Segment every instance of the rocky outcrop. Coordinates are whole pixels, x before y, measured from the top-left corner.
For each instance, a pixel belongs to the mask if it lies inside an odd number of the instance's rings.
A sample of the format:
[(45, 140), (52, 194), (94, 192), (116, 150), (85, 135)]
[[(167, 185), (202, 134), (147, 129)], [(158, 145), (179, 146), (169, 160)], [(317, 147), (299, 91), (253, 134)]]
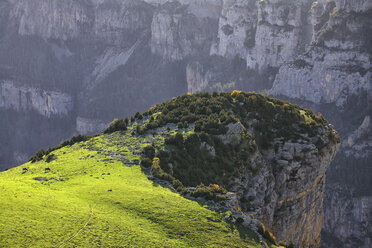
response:
[[(227, 203), (236, 220), (240, 216), (239, 222), (248, 227), (255, 225), (251, 219), (259, 220), (277, 239), (301, 248), (320, 247), (323, 218), (323, 202), (326, 173), (341, 144), (338, 134), (327, 121), (311, 112), (288, 103), (256, 94), (233, 91), (235, 92), (209, 95), (204, 93), (181, 96), (155, 106), (144, 113), (145, 117), (141, 125), (147, 128), (144, 134), (164, 135), (163, 130), (172, 130), (170, 123), (157, 121), (171, 118), (173, 124), (190, 117), (187, 127), (183, 126), (174, 132), (178, 133), (166, 139), (164, 145), (154, 146), (158, 150), (163, 149), (164, 153), (158, 155), (161, 169), (170, 175), (161, 177), (153, 172), (152, 177), (170, 181), (173, 186), (187, 196), (204, 196), (209, 200), (213, 199), (209, 190), (207, 195), (188, 193), (202, 191), (194, 187), (201, 184), (212, 185), (218, 190), (219, 185), (229, 191), (231, 198)], [(213, 210), (222, 206), (217, 203), (211, 203)], [(181, 187), (173, 185), (175, 179), (180, 180)], [(185, 139), (180, 134), (185, 133)], [(258, 230), (257, 225), (253, 229)]]
[(28, 111), (33, 110), (46, 117), (49, 117), (53, 115), (65, 116), (68, 115), (73, 108), (74, 105), (72, 97), (66, 94), (58, 92), (48, 91), (39, 90), (39, 89), (22, 86), (19, 86), (12, 82), (8, 81), (3, 81), (5, 82), (0, 82), (0, 108), (11, 109), (18, 111)]
[[(324, 142), (328, 145), (320, 149), (314, 143), (303, 140), (299, 140), (294, 142), (279, 140), (275, 141), (275, 150), (266, 151), (263, 155), (259, 154), (252, 158), (252, 164), (258, 171), (257, 175), (252, 178), (252, 175), (243, 172), (236, 181), (235, 188), (240, 198), (241, 208), (245, 211), (252, 214), (267, 226), (279, 240), (285, 240), (289, 243), (296, 244), (296, 247), (320, 247), (323, 218), (323, 211), (322, 211), (326, 172), (334, 158), (338, 150), (339, 145), (334, 144), (325, 137)], [(324, 129), (324, 136), (328, 130)]]

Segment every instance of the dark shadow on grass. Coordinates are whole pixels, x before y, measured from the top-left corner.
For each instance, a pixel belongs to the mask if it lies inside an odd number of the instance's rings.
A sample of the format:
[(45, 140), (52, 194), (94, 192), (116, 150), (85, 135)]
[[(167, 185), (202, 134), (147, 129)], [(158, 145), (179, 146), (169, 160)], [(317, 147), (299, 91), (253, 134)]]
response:
[[(196, 202), (199, 206), (204, 208), (207, 204), (206, 200), (203, 200), (199, 198), (191, 197), (191, 196), (187, 194), (185, 195), (180, 192), (175, 191), (171, 186), (171, 184), (167, 181), (156, 178), (151, 175), (150, 170), (149, 168), (145, 168), (141, 167), (141, 171), (145, 174), (152, 183), (153, 187), (161, 187), (170, 189), (174, 192), (179, 194), (183, 197), (189, 200)], [(233, 231), (238, 231), (241, 239), (254, 238), (256, 242), (260, 242), (257, 236), (252, 230), (245, 228), (242, 224), (238, 224), (221, 219), (221, 221), (225, 221), (229, 226), (231, 233), (235, 232)], [(216, 210), (212, 210), (210, 211), (221, 213), (228, 211), (228, 209), (222, 207), (220, 211)]]

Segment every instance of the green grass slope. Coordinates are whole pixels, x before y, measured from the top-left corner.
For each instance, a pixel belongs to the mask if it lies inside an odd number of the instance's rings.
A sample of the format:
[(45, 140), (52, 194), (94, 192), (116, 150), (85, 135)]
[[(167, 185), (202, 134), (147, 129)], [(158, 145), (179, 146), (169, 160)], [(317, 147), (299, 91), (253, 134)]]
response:
[(128, 166), (140, 159), (135, 150), (149, 143), (162, 141), (150, 136), (142, 139), (134, 139), (129, 131), (108, 135), (102, 135), (83, 142), (54, 151), (56, 159), (48, 163), (44, 160), (34, 163), (28, 163), (0, 174), (0, 247), (261, 247), (254, 233), (241, 229), (224, 221), (222, 214), (208, 210), (196, 202), (184, 198), (166, 188), (157, 185), (148, 179), (139, 166)]

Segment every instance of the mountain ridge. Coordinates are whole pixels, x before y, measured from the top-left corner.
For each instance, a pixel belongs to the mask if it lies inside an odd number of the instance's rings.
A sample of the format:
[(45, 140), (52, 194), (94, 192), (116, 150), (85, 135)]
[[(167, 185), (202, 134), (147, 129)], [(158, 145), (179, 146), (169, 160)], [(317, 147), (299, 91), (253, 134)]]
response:
[[(114, 120), (105, 132), (91, 137), (79, 136), (63, 143), (58, 147), (39, 152), (26, 165), (10, 170), (30, 177), (47, 185), (51, 182), (64, 182), (66, 177), (58, 174), (64, 168), (58, 166), (60, 156), (69, 155), (61, 151), (68, 149), (86, 149), (95, 153), (94, 157), (108, 166), (112, 163), (122, 163), (124, 167), (141, 168), (148, 178), (177, 192), (187, 198), (205, 202), (211, 210), (232, 213), (224, 219), (255, 232), (261, 240), (275, 244), (293, 244), (297, 247), (319, 247), (322, 216), (321, 208), (323, 200), (325, 173), (336, 153), (340, 143), (338, 135), (322, 116), (283, 101), (266, 97), (253, 93), (235, 91), (231, 93), (205, 93), (185, 95), (155, 106), (141, 114), (137, 113), (132, 119)], [(110, 176), (106, 173), (101, 176), (108, 182)], [(81, 155), (78, 160), (91, 159)], [(58, 175), (52, 177), (50, 173)]]

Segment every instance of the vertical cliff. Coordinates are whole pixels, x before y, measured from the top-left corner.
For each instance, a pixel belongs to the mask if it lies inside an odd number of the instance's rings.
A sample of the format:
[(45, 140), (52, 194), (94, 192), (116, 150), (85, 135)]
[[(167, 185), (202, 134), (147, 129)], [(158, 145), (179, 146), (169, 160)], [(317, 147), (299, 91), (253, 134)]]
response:
[(294, 99), (303, 105), (308, 106), (329, 116), (339, 130), (344, 139), (341, 151), (328, 172), (328, 181), (326, 190), (323, 238), (325, 247), (369, 247), (371, 243), (370, 234), (372, 220), (370, 203), (372, 182), (370, 178), (372, 171), (370, 164), (371, 158), (370, 127), (371, 103), (370, 99), (371, 93), (372, 68), (371, 63), (371, 39), (372, 10), (370, 1), (317, 1), (312, 5), (310, 19), (314, 29), (313, 41), (307, 48), (305, 53), (281, 67), (270, 92), (273, 95)]

